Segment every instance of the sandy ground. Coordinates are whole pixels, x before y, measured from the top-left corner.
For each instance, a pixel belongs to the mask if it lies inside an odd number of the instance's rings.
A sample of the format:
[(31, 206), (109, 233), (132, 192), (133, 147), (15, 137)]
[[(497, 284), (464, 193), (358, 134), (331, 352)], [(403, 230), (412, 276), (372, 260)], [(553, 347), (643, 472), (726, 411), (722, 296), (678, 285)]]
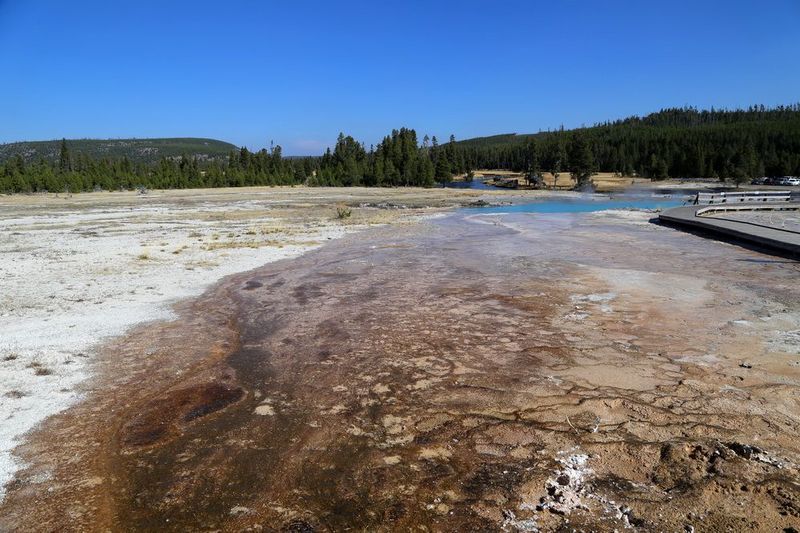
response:
[[(0, 501), (6, 484), (21, 465), (10, 453), (22, 435), (48, 416), (65, 409), (80, 397), (76, 387), (88, 376), (95, 346), (103, 339), (123, 333), (134, 324), (173, 317), (170, 304), (179, 299), (197, 295), (220, 278), (284, 258), (293, 257), (347, 233), (374, 225), (414, 219), (447, 206), (471, 201), (478, 196), (468, 192), (406, 190), (390, 192), (365, 189), (249, 188), (181, 191), (154, 191), (144, 196), (133, 193), (98, 193), (74, 195), (0, 196), (0, 410)], [(352, 205), (353, 216), (346, 220), (337, 220), (335, 205)], [(412, 207), (408, 209), (382, 209), (370, 206), (389, 203), (380, 207)]]

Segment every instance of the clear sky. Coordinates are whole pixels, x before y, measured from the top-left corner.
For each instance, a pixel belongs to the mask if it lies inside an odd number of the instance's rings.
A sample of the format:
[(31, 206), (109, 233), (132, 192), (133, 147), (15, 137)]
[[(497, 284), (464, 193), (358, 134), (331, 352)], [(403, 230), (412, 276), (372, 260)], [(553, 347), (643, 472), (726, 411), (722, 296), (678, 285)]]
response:
[(70, 1), (0, 0), (0, 142), (57, 138), (199, 136), (216, 138), (258, 149), (273, 140), (288, 154), (318, 154), (343, 130), (370, 145), (394, 128), (406, 126), (446, 139), (453, 132), (457, 138), (575, 126), (683, 105), (726, 107), (785, 104), (800, 102), (800, 0), (651, 1), (646, 0), (450, 1), (234, 1), (124, 0)]

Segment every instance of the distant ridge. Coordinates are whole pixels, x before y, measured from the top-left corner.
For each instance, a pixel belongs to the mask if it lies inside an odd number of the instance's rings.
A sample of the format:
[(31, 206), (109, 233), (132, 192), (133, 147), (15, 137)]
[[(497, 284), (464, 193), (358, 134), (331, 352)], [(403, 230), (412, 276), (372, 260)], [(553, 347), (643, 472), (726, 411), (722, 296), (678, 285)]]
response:
[[(67, 139), (68, 148), (72, 154), (83, 153), (95, 159), (120, 159), (125, 156), (133, 163), (153, 163), (165, 157), (176, 158), (185, 155), (202, 160), (225, 158), (231, 150), (239, 150), (236, 146), (230, 143), (214, 139), (200, 138), (133, 138), (131, 139)], [(58, 160), (61, 139), (44, 141), (28, 141), (0, 144), (0, 162), (20, 154), (28, 162), (43, 158), (51, 162)]]
[(773, 107), (767, 107), (762, 105), (752, 106), (746, 109), (729, 109), (725, 108), (702, 110), (693, 107), (675, 108), (667, 108), (642, 116), (635, 115), (620, 119), (607, 121), (579, 127), (542, 130), (535, 133), (507, 133), (469, 138), (457, 141), (458, 145), (465, 147), (493, 147), (523, 144), (533, 138), (541, 139), (558, 133), (581, 131), (591, 134), (606, 131), (639, 129), (674, 128), (704, 128), (732, 126), (737, 127), (753, 127), (760, 128), (789, 123), (797, 124), (800, 119), (800, 103)]

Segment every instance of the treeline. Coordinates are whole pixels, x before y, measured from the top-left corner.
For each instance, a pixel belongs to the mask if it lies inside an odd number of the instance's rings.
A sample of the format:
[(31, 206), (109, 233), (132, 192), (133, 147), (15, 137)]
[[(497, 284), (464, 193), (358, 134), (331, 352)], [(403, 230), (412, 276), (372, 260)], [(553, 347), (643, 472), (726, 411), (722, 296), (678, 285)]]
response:
[(342, 186), (414, 186), (431, 187), (437, 182), (442, 183), (449, 181), (453, 174), (462, 174), (468, 171), (463, 151), (457, 147), (454, 136), (445, 146), (440, 146), (436, 137), (430, 138), (426, 135), (420, 146), (414, 129), (401, 128), (386, 136), (377, 147), (371, 147), (368, 152), (364, 146), (351, 137), (340, 133), (333, 152), (329, 148), (320, 160), (313, 177), (309, 181), (309, 185)]
[(694, 108), (667, 109), (644, 117), (635, 117), (569, 131), (561, 130), (528, 135), (504, 135), (457, 142), (453, 136), (443, 145), (425, 135), (420, 143), (415, 129), (396, 129), (370, 150), (350, 136), (340, 134), (335, 146), (320, 157), (285, 158), (279, 145), (251, 153), (247, 148), (231, 151), (227, 158), (203, 159), (184, 156), (164, 158), (154, 164), (133, 162), (126, 157), (97, 159), (80, 152), (73, 154), (68, 143), (62, 140), (58, 160), (50, 162), (42, 158), (30, 163), (19, 154), (0, 164), (0, 192), (78, 191), (131, 189), (140, 187), (160, 189), (268, 185), (354, 186), (431, 186), (449, 181), (453, 175), (469, 175), (470, 169), (489, 168), (526, 172), (530, 183), (538, 183), (542, 172), (571, 173), (581, 186), (594, 172), (603, 171), (661, 179), (669, 177), (712, 178), (742, 182), (757, 176), (800, 175), (800, 105), (767, 108), (759, 106), (743, 110), (720, 110), (700, 111)]
[(436, 138), (425, 137), (420, 145), (414, 130), (404, 128), (393, 132), (376, 147), (367, 150), (350, 136), (340, 135), (333, 150), (328, 149), (322, 157), (283, 158), (280, 145), (254, 152), (244, 147), (237, 151), (231, 151), (225, 161), (184, 157), (176, 158), (162, 158), (157, 164), (133, 163), (127, 157), (95, 159), (83, 153), (72, 154), (66, 140), (62, 141), (58, 161), (50, 162), (42, 158), (30, 164), (19, 154), (0, 164), (0, 192), (71, 192), (101, 190), (128, 190), (138, 188), (162, 189), (306, 184), (312, 186), (429, 186), (450, 180), (453, 174), (466, 172), (464, 153), (457, 148), (454, 137), (444, 146), (439, 145)]
[(466, 164), (474, 168), (497, 168), (521, 171), (529, 171), (531, 144), (535, 145), (541, 167), (546, 171), (567, 171), (574, 166), (569, 154), (576, 153), (575, 143), (587, 143), (590, 148), (590, 167), (599, 170), (659, 179), (670, 177), (711, 178), (741, 182), (756, 176), (800, 175), (800, 105), (772, 107), (757, 106), (744, 110), (720, 110), (700, 111), (692, 107), (668, 109), (643, 117), (635, 117), (571, 131), (560, 130), (529, 135), (507, 135), (464, 141), (457, 144), (464, 150)]
[(314, 172), (315, 158), (295, 159), (282, 157), (280, 146), (253, 152), (245, 148), (230, 153), (224, 162), (187, 157), (173, 158), (163, 158), (155, 164), (133, 163), (126, 157), (114, 159), (108, 158), (95, 159), (83, 153), (72, 155), (67, 142), (62, 140), (59, 159), (52, 164), (43, 158), (28, 164), (19, 154), (0, 165), (0, 192), (73, 192), (99, 190), (127, 190), (139, 188), (165, 189), (270, 185), (290, 185), (302, 183)]

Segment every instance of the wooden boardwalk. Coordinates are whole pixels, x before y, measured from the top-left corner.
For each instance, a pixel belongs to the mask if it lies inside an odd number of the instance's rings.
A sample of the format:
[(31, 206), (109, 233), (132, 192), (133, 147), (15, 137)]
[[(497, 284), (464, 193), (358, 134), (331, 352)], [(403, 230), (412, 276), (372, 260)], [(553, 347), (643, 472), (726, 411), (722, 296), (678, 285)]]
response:
[[(707, 206), (694, 205), (669, 209), (659, 215), (659, 221), (666, 224), (703, 231), (709, 234), (736, 240), (794, 257), (800, 257), (800, 232), (793, 230), (749, 222), (708, 216), (712, 210)], [(740, 210), (752, 209), (760, 211), (770, 209), (766, 204), (746, 205), (738, 204), (735, 209)], [(774, 205), (775, 210), (800, 209), (800, 203), (782, 204)]]

